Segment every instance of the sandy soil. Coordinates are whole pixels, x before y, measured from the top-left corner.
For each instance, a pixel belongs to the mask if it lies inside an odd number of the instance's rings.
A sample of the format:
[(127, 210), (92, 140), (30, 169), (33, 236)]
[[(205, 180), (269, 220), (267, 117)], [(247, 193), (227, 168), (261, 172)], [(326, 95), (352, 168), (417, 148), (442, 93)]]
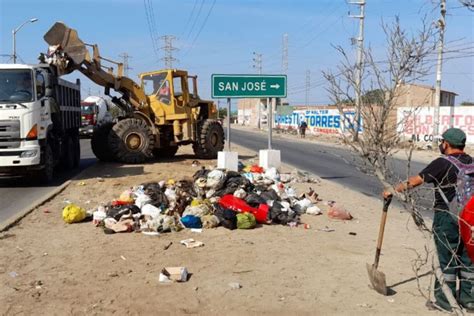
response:
[[(390, 208), (380, 269), (387, 275), (387, 282), (396, 293), (386, 298), (370, 289), (365, 264), (373, 260), (382, 204), (380, 200), (376, 200), (327, 181), (313, 186), (323, 199), (338, 201), (347, 207), (355, 217), (353, 221), (341, 222), (328, 219), (326, 214), (319, 216), (304, 215), (303, 220), (311, 228), (276, 226), (265, 226), (251, 230), (230, 231), (222, 227), (198, 233), (185, 231), (152, 237), (136, 233), (107, 235), (90, 223), (66, 224), (61, 220), (61, 211), (67, 200), (88, 208), (117, 197), (123, 189), (147, 181), (190, 176), (195, 172), (189, 148), (181, 148), (176, 161), (134, 166), (125, 166), (114, 164), (98, 164), (82, 173), (64, 192), (23, 219), (19, 225), (0, 235), (0, 315), (82, 315), (111, 314), (123, 315), (176, 314), (309, 314), (313, 315), (344, 314), (356, 315), (379, 314), (431, 314), (424, 307), (425, 299), (419, 294), (411, 267), (416, 256), (414, 250), (422, 251), (425, 242), (407, 215), (394, 207)], [(186, 266), (192, 275), (187, 283), (160, 284), (157, 277), (164, 266)], [(205, 242), (203, 248), (187, 249), (178, 242), (187, 237)], [(242, 158), (253, 159), (254, 153), (239, 148)], [(432, 276), (425, 276), (420, 279), (423, 289), (428, 286)], [(232, 282), (239, 282), (243, 288), (233, 289), (228, 285)], [(309, 184), (299, 184), (295, 186), (301, 193)], [(205, 165), (214, 165), (216, 161), (201, 161)], [(319, 231), (325, 227), (332, 228), (333, 232)], [(100, 183), (95, 177), (102, 177), (106, 180)], [(172, 246), (164, 250), (171, 241)]]

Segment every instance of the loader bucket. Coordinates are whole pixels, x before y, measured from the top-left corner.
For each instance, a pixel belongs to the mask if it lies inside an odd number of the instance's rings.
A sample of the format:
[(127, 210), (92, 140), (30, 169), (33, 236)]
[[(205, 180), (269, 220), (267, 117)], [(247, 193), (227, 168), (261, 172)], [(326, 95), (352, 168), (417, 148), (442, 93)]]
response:
[(44, 40), (51, 46), (59, 46), (60, 51), (64, 52), (76, 65), (80, 65), (83, 61), (89, 59), (89, 53), (84, 43), (79, 38), (76, 30), (67, 27), (64, 23), (60, 22), (56, 22), (48, 31), (44, 36)]

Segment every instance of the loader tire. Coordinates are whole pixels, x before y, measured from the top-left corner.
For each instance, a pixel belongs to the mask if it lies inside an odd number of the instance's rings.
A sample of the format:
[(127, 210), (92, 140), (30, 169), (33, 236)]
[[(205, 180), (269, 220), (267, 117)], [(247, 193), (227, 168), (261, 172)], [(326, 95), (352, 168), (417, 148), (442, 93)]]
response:
[(178, 150), (178, 146), (168, 146), (166, 147), (153, 149), (153, 154), (155, 158), (160, 159), (166, 159), (173, 158), (176, 154)]
[(100, 161), (107, 162), (111, 162), (115, 160), (115, 156), (113, 154), (110, 149), (109, 142), (109, 135), (111, 130), (114, 125), (111, 121), (107, 123), (101, 124), (94, 127), (93, 133), (91, 139), (91, 147), (94, 154)]
[(217, 153), (223, 150), (225, 138), (223, 129), (221, 124), (217, 121), (208, 119), (203, 122), (198, 128), (198, 132), (197, 139), (193, 144), (193, 148), (194, 152), (198, 158), (205, 159), (212, 159), (217, 157)]
[(110, 149), (114, 155), (120, 162), (133, 164), (142, 163), (153, 157), (152, 149), (154, 148), (155, 139), (151, 130), (144, 120), (133, 118), (128, 118), (120, 121), (114, 125), (108, 137)]

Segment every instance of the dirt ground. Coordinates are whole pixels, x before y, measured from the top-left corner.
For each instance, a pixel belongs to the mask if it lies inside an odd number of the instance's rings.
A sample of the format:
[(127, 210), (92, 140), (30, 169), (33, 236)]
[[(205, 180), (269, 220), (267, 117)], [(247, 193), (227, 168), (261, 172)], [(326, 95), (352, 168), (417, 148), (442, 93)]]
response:
[[(195, 173), (189, 148), (180, 148), (176, 161), (132, 166), (99, 163), (85, 171), (63, 192), (51, 201), (35, 210), (15, 227), (0, 235), (0, 315), (82, 315), (111, 314), (123, 315), (228, 314), (297, 314), (320, 315), (334, 314), (367, 315), (433, 314), (424, 307), (425, 299), (419, 294), (411, 263), (416, 257), (414, 250), (422, 251), (425, 241), (417, 230), (407, 214), (393, 206), (389, 211), (380, 269), (386, 273), (388, 285), (397, 293), (387, 297), (378, 294), (369, 288), (365, 263), (373, 261), (382, 205), (382, 201), (366, 196), (325, 180), (313, 186), (324, 200), (337, 200), (350, 210), (355, 219), (345, 222), (330, 220), (325, 214), (318, 216), (303, 215), (302, 220), (311, 227), (265, 226), (250, 230), (228, 230), (221, 227), (197, 233), (186, 231), (151, 236), (135, 233), (107, 235), (89, 222), (68, 225), (61, 220), (61, 211), (67, 200), (89, 209), (118, 197), (121, 191), (137, 184), (155, 180), (180, 179)], [(186, 283), (162, 284), (158, 282), (159, 271), (165, 266), (186, 266), (191, 275)], [(186, 237), (205, 242), (202, 248), (187, 249), (178, 242)], [(239, 148), (240, 158), (256, 160), (253, 152)], [(428, 286), (432, 278), (428, 275), (419, 279), (423, 288)], [(311, 184), (297, 184), (297, 192), (303, 192)], [(240, 282), (241, 289), (231, 289), (230, 282)], [(215, 165), (215, 161), (200, 161), (204, 165)], [(331, 232), (320, 231), (327, 227), (335, 230)], [(171, 242), (171, 247), (163, 250)]]

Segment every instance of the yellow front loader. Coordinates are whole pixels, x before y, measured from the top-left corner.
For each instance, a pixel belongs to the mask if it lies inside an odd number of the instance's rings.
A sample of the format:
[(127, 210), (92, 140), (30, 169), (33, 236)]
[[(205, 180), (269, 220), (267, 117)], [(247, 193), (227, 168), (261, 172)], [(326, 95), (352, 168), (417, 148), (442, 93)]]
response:
[[(97, 158), (104, 161), (118, 161), (126, 163), (141, 163), (153, 157), (162, 158), (170, 158), (177, 152), (178, 146), (192, 144), (195, 154), (200, 158), (215, 158), (224, 146), (224, 134), (222, 126), (217, 120), (217, 109), (213, 102), (200, 99), (197, 90), (197, 77), (189, 75), (186, 70), (168, 69), (143, 73), (139, 75), (140, 83), (138, 84), (128, 77), (123, 76), (123, 65), (100, 56), (98, 46), (85, 43), (78, 38), (77, 31), (57, 21), (43, 37), (49, 45), (48, 55), (42, 57), (44, 61), (56, 67), (59, 76), (78, 70), (98, 85), (105, 87), (105, 94), (110, 95), (110, 89), (119, 93), (121, 97), (112, 97), (112, 101), (126, 113), (115, 123), (108, 123), (95, 127), (91, 142), (92, 149)], [(103, 61), (117, 66), (116, 72), (110, 67), (104, 66)]]

